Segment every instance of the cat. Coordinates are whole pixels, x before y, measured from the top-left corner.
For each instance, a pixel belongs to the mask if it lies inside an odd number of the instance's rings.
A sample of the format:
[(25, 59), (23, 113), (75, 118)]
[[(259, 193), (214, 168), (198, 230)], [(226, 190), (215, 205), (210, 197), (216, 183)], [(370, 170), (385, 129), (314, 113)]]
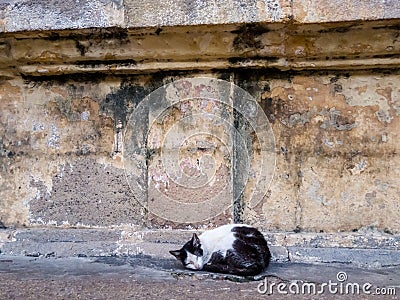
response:
[(246, 276), (253, 276), (258, 274), (268, 267), (271, 257), (267, 243), (263, 235), (256, 228), (243, 224), (228, 224), (205, 232), (198, 236), (194, 233), (191, 240), (186, 243), (180, 250), (168, 251), (174, 256), (181, 261), (185, 268), (197, 270)]

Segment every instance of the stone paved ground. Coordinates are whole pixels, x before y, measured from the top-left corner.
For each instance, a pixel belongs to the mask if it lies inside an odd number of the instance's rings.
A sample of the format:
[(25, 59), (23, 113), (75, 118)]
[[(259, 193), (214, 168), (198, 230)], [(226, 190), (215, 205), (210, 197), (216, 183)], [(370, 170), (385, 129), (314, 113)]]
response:
[[(372, 270), (350, 268), (344, 265), (332, 264), (326, 265), (291, 263), (272, 263), (266, 272), (255, 278), (246, 278), (199, 272), (191, 272), (183, 270), (174, 260), (158, 258), (148, 256), (120, 257), (83, 257), (55, 258), (12, 256), (0, 255), (0, 299), (290, 299), (294, 296), (290, 292), (289, 287), (294, 291), (297, 287), (306, 291), (302, 294), (297, 294), (295, 298), (302, 299), (368, 299), (399, 299), (400, 291), (400, 268), (384, 268)], [(361, 288), (365, 284), (371, 283), (371, 287), (367, 289), (372, 295), (365, 294), (361, 290), (359, 295), (352, 293), (352, 287), (357, 283)], [(395, 288), (396, 295), (377, 296), (372, 294), (376, 292), (376, 287), (386, 288), (386, 292), (394, 292), (387, 288)], [(343, 281), (343, 292), (340, 291), (340, 283), (337, 278), (339, 272), (347, 276), (347, 280)], [(270, 289), (274, 295), (259, 294), (258, 290)], [(317, 292), (324, 289), (324, 293), (320, 295), (314, 295), (311, 290), (315, 286)], [(285, 291), (290, 295), (280, 294), (277, 289), (278, 285)], [(353, 286), (347, 285), (349, 292), (346, 296), (346, 284), (350, 282)], [(329, 280), (333, 293), (329, 292)], [(301, 281), (308, 283), (302, 285)], [(311, 293), (307, 292), (310, 287)]]

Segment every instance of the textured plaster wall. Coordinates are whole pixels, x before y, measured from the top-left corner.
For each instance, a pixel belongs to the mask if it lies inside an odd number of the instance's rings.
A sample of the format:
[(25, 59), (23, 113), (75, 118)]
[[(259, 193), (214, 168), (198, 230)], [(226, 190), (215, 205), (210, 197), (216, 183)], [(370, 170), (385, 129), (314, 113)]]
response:
[[(0, 5), (0, 156), (0, 226), (78, 226), (103, 227), (122, 226), (185, 227), (189, 226), (162, 216), (170, 206), (158, 207), (156, 190), (186, 203), (185, 209), (172, 212), (186, 218), (191, 226), (212, 226), (233, 221), (249, 222), (265, 230), (325, 232), (350, 231), (371, 228), (390, 234), (400, 234), (399, 181), (400, 166), (398, 152), (400, 102), (399, 95), (400, 78), (399, 7), (397, 1), (265, 1), (236, 2), (184, 1), (118, 1), (67, 2), (19, 1), (3, 1)], [(256, 207), (248, 207), (248, 189), (236, 203), (233, 199), (248, 170), (237, 162), (248, 154), (240, 146), (251, 145), (254, 168), (261, 152), (251, 131), (232, 109), (211, 101), (192, 100), (173, 105), (161, 116), (152, 115), (162, 103), (155, 98), (137, 114), (132, 127), (127, 131), (131, 115), (151, 92), (175, 80), (197, 76), (205, 76), (223, 79), (244, 89), (256, 100), (269, 120), (274, 137), (276, 162), (272, 184), (262, 192), (266, 195)], [(162, 150), (169, 157), (180, 153), (179, 167), (184, 173), (196, 175), (202, 165), (216, 170), (215, 180), (202, 190), (179, 189), (168, 174), (162, 172)], [(214, 217), (198, 222), (199, 211), (188, 209), (189, 204), (216, 196), (231, 205), (219, 207)], [(191, 139), (182, 144), (165, 144), (165, 138), (174, 130), (182, 136), (191, 134), (193, 128), (213, 134), (214, 138)], [(243, 145), (229, 139), (233, 127), (246, 137)], [(225, 119), (227, 124), (208, 119), (210, 112)], [(124, 141), (124, 133), (135, 138)], [(135, 159), (126, 161), (125, 154)]]
[(266, 219), (262, 222), (279, 228), (283, 218), (289, 226), (312, 230), (351, 230), (370, 225), (374, 225), (383, 229), (398, 231), (399, 206), (397, 180), (399, 172), (398, 151), (398, 128), (399, 102), (398, 75), (368, 74), (359, 73), (340, 76), (331, 75), (311, 76), (298, 75), (288, 80), (271, 81), (268, 91), (261, 94), (262, 101), (267, 101), (269, 116), (272, 121), (280, 152), (275, 180), (271, 188), (271, 198), (264, 203), (263, 209)]
[[(260, 71), (254, 72), (238, 71), (231, 73), (211, 73), (198, 75), (229, 78), (253, 95), (268, 116), (276, 139), (277, 162), (275, 176), (263, 202), (253, 210), (245, 210), (243, 219), (264, 229), (320, 231), (349, 231), (371, 226), (393, 233), (399, 232), (399, 179), (398, 146), (400, 102), (398, 96), (399, 77), (397, 73), (385, 74), (378, 72), (291, 74), (283, 72)], [(127, 183), (117, 146), (115, 119), (123, 120), (149, 92), (171, 80), (185, 77), (185, 75), (162, 78), (155, 76), (114, 77), (91, 78), (83, 81), (29, 80), (4, 80), (1, 85), (1, 185), (0, 220), (7, 225), (25, 225), (104, 226), (129, 224), (134, 225), (174, 225), (147, 213), (143, 206), (147, 199), (135, 199)], [(155, 153), (149, 156), (148, 166), (142, 165), (141, 174), (155, 176), (157, 164), (152, 163)], [(233, 212), (229, 210), (202, 225), (231, 221), (234, 217)], [(170, 123), (175, 124), (185, 107), (181, 105), (180, 110), (168, 111)], [(188, 158), (195, 159), (206, 150), (200, 147), (193, 152), (186, 151)], [(231, 162), (215, 154), (216, 162), (230, 170)], [(194, 199), (196, 195), (180, 194), (178, 188), (173, 198)], [(219, 191), (220, 186), (214, 184), (208, 191), (208, 195)], [(155, 140), (161, 143), (166, 132), (160, 131)], [(147, 181), (143, 180), (137, 187), (147, 191)], [(206, 147), (211, 147), (215, 141), (210, 141)], [(171, 126), (163, 121), (160, 126)], [(190, 210), (181, 212), (190, 216)]]

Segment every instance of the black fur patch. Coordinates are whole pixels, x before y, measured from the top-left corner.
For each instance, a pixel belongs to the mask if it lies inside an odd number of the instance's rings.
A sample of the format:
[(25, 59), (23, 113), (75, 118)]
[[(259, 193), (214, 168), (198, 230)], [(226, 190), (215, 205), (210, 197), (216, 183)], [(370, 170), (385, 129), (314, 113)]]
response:
[(219, 252), (214, 252), (211, 257), (208, 263), (206, 264), (226, 264), (226, 258)]
[(231, 231), (235, 233), (235, 237), (247, 236), (250, 237), (256, 237), (264, 239), (264, 237), (259, 230), (256, 229), (256, 228), (244, 226), (240, 226), (236, 227), (233, 227)]
[(240, 257), (242, 257), (246, 260), (250, 261), (255, 261), (263, 267), (261, 268), (266, 268), (269, 264), (271, 256), (267, 242), (261, 232), (254, 228), (241, 226), (243, 227), (234, 227), (232, 230), (236, 239), (233, 245), (234, 249)]
[[(202, 256), (203, 254), (203, 250), (201, 249), (201, 245), (197, 247), (193, 244), (193, 239), (189, 241), (183, 246), (182, 250), (185, 250), (192, 254), (196, 255), (197, 256)], [(185, 255), (186, 257), (186, 253), (185, 251)]]
[(183, 247), (182, 249), (173, 251), (169, 251), (171, 255), (172, 254), (174, 256), (184, 264), (185, 261), (187, 257), (187, 255), (186, 251), (183, 250)]
[(185, 262), (187, 258), (187, 254), (188, 252), (194, 255), (199, 256), (203, 256), (203, 251), (201, 247), (200, 241), (197, 236), (198, 235), (193, 235), (192, 239), (186, 243), (185, 244), (180, 250), (172, 251), (169, 252), (173, 255), (174, 255), (177, 259), (181, 261), (184, 266), (188, 265)]

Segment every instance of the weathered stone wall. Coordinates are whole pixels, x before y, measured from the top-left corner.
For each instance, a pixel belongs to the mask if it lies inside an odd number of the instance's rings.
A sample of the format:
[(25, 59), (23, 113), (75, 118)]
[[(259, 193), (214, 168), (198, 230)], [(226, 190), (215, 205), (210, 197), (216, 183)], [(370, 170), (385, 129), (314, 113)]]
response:
[[(175, 1), (168, 8), (146, 0), (142, 5), (132, 1), (94, 1), (79, 7), (67, 2), (54, 7), (40, 2), (10, 1), (2, 5), (2, 27), (0, 63), (0, 221), (6, 226), (86, 226), (95, 227), (132, 226), (164, 227), (211, 226), (235, 220), (249, 222), (265, 230), (321, 232), (356, 231), (367, 227), (391, 234), (400, 234), (400, 166), (398, 152), (400, 101), (399, 46), (399, 5), (393, 1), (347, 1), (339, 13), (337, 1), (255, 1), (239, 7), (235, 1), (215, 7), (200, 1), (192, 6)], [(249, 209), (246, 195), (234, 204), (235, 185), (243, 180), (239, 173), (249, 170), (236, 165), (235, 159), (243, 153), (234, 141), (219, 145), (231, 126), (248, 137), (246, 144), (254, 144), (255, 140), (245, 124), (240, 124), (233, 110), (210, 101), (187, 101), (180, 105), (171, 105), (163, 116), (150, 119), (160, 104), (156, 98), (136, 121), (129, 118), (150, 93), (173, 81), (198, 76), (223, 79), (244, 89), (255, 99), (269, 120), (274, 137), (276, 164), (274, 177), (261, 203)], [(174, 187), (171, 177), (163, 177), (159, 157), (161, 149), (169, 153), (183, 153), (180, 168), (189, 174), (196, 174), (192, 162), (211, 156), (217, 177), (206, 189), (190, 191)], [(163, 183), (171, 199), (185, 202), (181, 213), (189, 221), (180, 223), (152, 212), (153, 192)], [(190, 210), (186, 204), (217, 195), (226, 184), (231, 188), (223, 197), (232, 205), (218, 210), (214, 217), (199, 222), (194, 216), (200, 212)], [(179, 146), (162, 144), (168, 134), (177, 123), (181, 135), (190, 134), (192, 129), (181, 120), (202, 113), (202, 118), (191, 124), (219, 138), (190, 141)], [(137, 130), (149, 135), (133, 142), (122, 137), (130, 122), (139, 126), (126, 131), (131, 134)], [(226, 119), (229, 127), (203, 117), (211, 112)], [(126, 164), (126, 150), (136, 159), (134, 164)], [(33, 15), (27, 19), (27, 10), (33, 11)], [(82, 7), (90, 16), (81, 14)], [(232, 150), (233, 156), (225, 155)]]
[[(371, 225), (396, 233), (399, 229), (397, 140), (398, 132), (398, 101), (397, 96), (398, 74), (366, 73), (287, 74), (274, 71), (244, 72), (228, 73), (257, 99), (271, 121), (278, 151), (275, 178), (261, 208), (244, 218), (266, 229), (290, 230), (299, 229), (315, 231), (347, 231)], [(2, 83), (2, 190), (2, 222), (8, 225), (15, 224), (80, 225), (103, 226), (127, 224), (143, 224), (146, 220), (145, 213), (127, 185), (120, 155), (116, 152), (114, 117), (121, 110), (128, 112), (153, 88), (162, 82), (151, 76), (138, 76), (133, 78), (106, 77), (82, 82), (46, 80), (34, 81), (9, 80)], [(147, 173), (146, 165), (142, 165), (142, 172)], [(211, 76), (227, 76), (214, 72)], [(146, 190), (146, 183), (141, 187)]]

